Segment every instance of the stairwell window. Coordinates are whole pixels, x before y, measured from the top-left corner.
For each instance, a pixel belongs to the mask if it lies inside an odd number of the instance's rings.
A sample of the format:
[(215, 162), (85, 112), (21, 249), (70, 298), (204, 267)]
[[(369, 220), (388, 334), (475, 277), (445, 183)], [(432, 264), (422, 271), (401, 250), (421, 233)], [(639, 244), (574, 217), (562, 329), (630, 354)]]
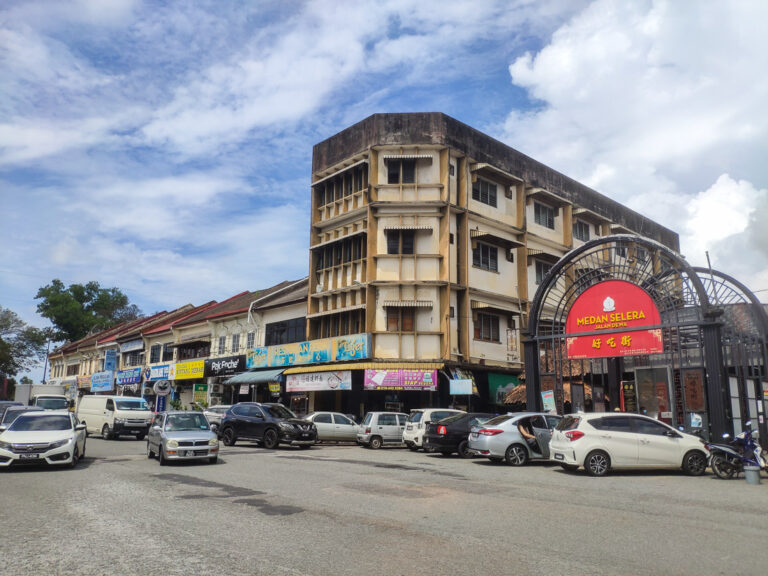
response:
[(536, 224), (552, 229), (555, 229), (555, 212), (553, 208), (547, 205), (538, 202), (534, 202), (534, 220)]
[(500, 342), (499, 317), (493, 314), (481, 313), (477, 313), (477, 318), (474, 324), (474, 338), (477, 340), (482, 340), (494, 342)]
[(535, 263), (535, 267), (536, 283), (537, 285), (542, 283), (544, 278), (548, 274), (552, 267), (552, 265), (538, 260)]
[(239, 351), (240, 343), (239, 345), (240, 339), (240, 334), (233, 334), (232, 338), (232, 342), (231, 351), (233, 354), (238, 352)]
[(254, 347), (255, 339), (255, 333), (253, 332), (248, 332), (247, 335), (247, 342), (246, 346), (248, 350)]
[(590, 232), (591, 226), (587, 223), (579, 220), (575, 220), (573, 224), (573, 236), (577, 239), (585, 242), (590, 240)]
[(415, 183), (416, 161), (412, 159), (402, 159), (404, 160), (389, 159), (387, 162), (387, 180), (388, 184), (406, 184)]
[(218, 354), (222, 356), (225, 352), (226, 346), (226, 337), (224, 336), (220, 336), (218, 340)]
[(472, 194), (473, 199), (493, 207), (497, 207), (497, 185), (494, 183), (478, 177), (476, 181), (473, 183)]
[(473, 251), (473, 266), (489, 271), (498, 272), (498, 248), (478, 241), (476, 248)]
[(413, 230), (389, 230), (386, 232), (387, 236), (387, 254), (414, 254), (414, 242), (415, 234)]

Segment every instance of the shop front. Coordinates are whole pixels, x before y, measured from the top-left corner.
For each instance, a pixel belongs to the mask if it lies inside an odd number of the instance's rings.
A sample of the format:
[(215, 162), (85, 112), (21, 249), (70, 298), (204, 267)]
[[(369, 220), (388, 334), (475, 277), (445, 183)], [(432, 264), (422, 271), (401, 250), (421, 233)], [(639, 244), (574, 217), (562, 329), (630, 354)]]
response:
[(239, 402), (279, 402), (281, 398), (283, 374), (284, 368), (274, 369), (250, 370), (236, 375), (224, 381), (224, 385), (231, 395), (227, 404), (235, 404)]
[(211, 406), (219, 404), (229, 404), (233, 396), (233, 390), (231, 386), (224, 383), (233, 376), (242, 373), (246, 370), (246, 355), (235, 355), (233, 356), (222, 357), (205, 360), (204, 376), (207, 382), (207, 396), (204, 400)]
[(707, 438), (740, 432), (748, 418), (766, 439), (766, 407), (761, 397), (762, 385), (766, 380), (768, 316), (753, 294), (735, 280), (715, 271), (690, 267), (680, 255), (651, 240), (628, 234), (595, 239), (569, 252), (544, 278), (532, 303), (525, 352), (526, 403), (529, 410), (539, 410), (550, 395), (556, 412), (619, 410), (640, 413)]
[(204, 379), (205, 363), (205, 359), (199, 359), (185, 362), (179, 362), (171, 366), (171, 374), (173, 382), (171, 397), (169, 401), (170, 406), (174, 409), (195, 408), (195, 385), (207, 384)]
[(142, 367), (137, 367), (119, 371), (116, 374), (116, 382), (118, 395), (125, 396), (141, 396), (142, 388)]

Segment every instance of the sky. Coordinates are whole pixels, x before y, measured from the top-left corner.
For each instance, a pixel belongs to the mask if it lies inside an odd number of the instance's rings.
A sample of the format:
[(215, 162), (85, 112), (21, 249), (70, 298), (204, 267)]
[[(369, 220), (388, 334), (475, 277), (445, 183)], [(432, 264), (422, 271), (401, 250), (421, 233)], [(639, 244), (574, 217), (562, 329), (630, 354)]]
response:
[(36, 290), (57, 278), (67, 285), (95, 280), (103, 287), (118, 287), (146, 314), (228, 297), (307, 276), (312, 146), (375, 112), (445, 112), (679, 233), (682, 253), (692, 265), (707, 265), (737, 278), (768, 303), (768, 69), (768, 1), (708, 0), (404, 1), (275, 1), (5, 0), (0, 6), (0, 302), (35, 327), (49, 324), (36, 314)]

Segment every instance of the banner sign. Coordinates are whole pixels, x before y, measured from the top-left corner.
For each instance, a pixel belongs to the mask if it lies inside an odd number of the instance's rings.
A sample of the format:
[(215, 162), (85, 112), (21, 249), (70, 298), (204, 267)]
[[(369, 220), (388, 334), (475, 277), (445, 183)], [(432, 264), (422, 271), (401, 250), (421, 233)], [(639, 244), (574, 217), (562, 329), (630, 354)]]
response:
[(144, 348), (144, 343), (142, 339), (134, 340), (119, 344), (120, 350), (121, 353), (125, 353), (134, 351), (143, 350)]
[(351, 370), (342, 371), (288, 375), (286, 382), (286, 392), (292, 392), (322, 391), (329, 390), (351, 390), (352, 381)]
[(246, 355), (239, 355), (237, 356), (232, 356), (205, 360), (204, 377), (230, 376), (246, 370)]
[(269, 382), (269, 390), (272, 394), (273, 395), (279, 394), (280, 392), (280, 383), (273, 382)]
[(88, 376), (78, 376), (76, 380), (76, 384), (78, 388), (90, 388), (91, 384), (91, 375), (86, 375)]
[(110, 371), (96, 372), (91, 377), (91, 392), (111, 391), (114, 387), (114, 372)]
[(554, 392), (553, 390), (541, 391), (543, 408), (543, 412), (556, 413), (556, 409)]
[(167, 400), (167, 396), (163, 395), (164, 396), (157, 396), (156, 399), (156, 411), (159, 412), (163, 412), (166, 410)]
[(422, 390), (435, 391), (437, 388), (437, 370), (403, 369), (384, 370), (372, 369), (366, 369), (364, 379), (364, 389), (369, 390)]
[(515, 375), (496, 373), (488, 373), (489, 399), (492, 404), (502, 405), (506, 403), (507, 395), (520, 385), (519, 377)]
[(370, 341), (369, 334), (356, 334), (273, 346), (253, 348), (247, 352), (246, 365), (247, 369), (302, 365), (338, 361), (351, 361), (369, 358), (370, 350)]
[(114, 372), (117, 368), (117, 350), (113, 349), (105, 351), (104, 367), (104, 371)]
[(471, 379), (449, 379), (449, 390), (451, 395), (472, 395), (472, 387), (473, 383)]
[(193, 397), (193, 401), (199, 403), (206, 402), (208, 395), (208, 384), (195, 384), (194, 387)]
[(141, 380), (141, 374), (142, 370), (140, 366), (135, 368), (119, 371), (118, 371), (116, 375), (118, 385), (122, 385), (139, 383)]
[(184, 362), (175, 364), (175, 374), (174, 379), (178, 380), (200, 378), (204, 376), (204, 372), (205, 360), (196, 360), (194, 361)]
[[(635, 355), (647, 355), (663, 352), (662, 329), (643, 329), (642, 326), (658, 326), (661, 322), (660, 315), (655, 304), (647, 292), (638, 286), (629, 282), (620, 280), (609, 280), (597, 284), (584, 291), (576, 300), (569, 311), (566, 322), (566, 358), (571, 359), (596, 358)], [(569, 337), (570, 334), (582, 333), (599, 330), (600, 334)]]
[(144, 377), (146, 381), (164, 380), (168, 380), (172, 379), (171, 372), (171, 365), (167, 364), (153, 366), (147, 367), (144, 373)]

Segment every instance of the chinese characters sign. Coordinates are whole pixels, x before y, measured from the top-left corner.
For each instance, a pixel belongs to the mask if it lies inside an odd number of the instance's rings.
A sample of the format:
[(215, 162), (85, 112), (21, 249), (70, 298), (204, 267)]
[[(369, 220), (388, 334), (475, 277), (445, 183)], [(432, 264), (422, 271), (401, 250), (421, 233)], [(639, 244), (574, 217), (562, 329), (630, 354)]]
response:
[(641, 288), (629, 282), (617, 280), (610, 280), (598, 284), (588, 289), (578, 297), (571, 308), (566, 321), (566, 356), (570, 359), (595, 358), (651, 354), (663, 352), (662, 330), (658, 328), (641, 329), (645, 326), (657, 326), (662, 323), (657, 307), (648, 294)]
[(399, 369), (387, 370), (365, 369), (364, 388), (367, 390), (422, 390), (435, 391), (437, 388), (437, 370), (421, 370)]
[(352, 384), (352, 380), (351, 371), (348, 370), (344, 371), (339, 371), (288, 375), (286, 382), (286, 392), (299, 392), (333, 390), (351, 390)]

